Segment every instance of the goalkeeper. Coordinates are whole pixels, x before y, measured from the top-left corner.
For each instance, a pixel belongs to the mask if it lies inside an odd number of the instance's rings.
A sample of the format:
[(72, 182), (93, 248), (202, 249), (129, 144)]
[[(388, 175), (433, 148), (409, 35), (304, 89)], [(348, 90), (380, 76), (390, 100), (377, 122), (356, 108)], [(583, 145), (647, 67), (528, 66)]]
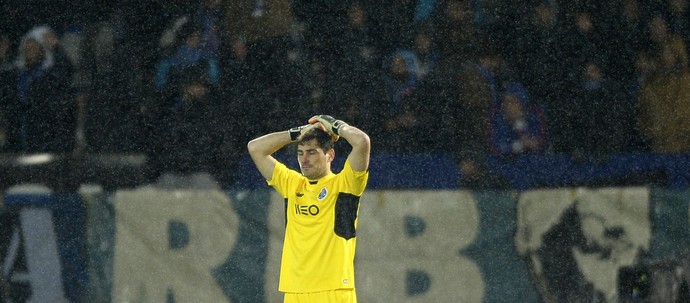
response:
[[(367, 184), (370, 155), (370, 140), (368, 135), (358, 128), (327, 115), (317, 115), (308, 120), (309, 124), (265, 135), (250, 141), (247, 146), (251, 157), (261, 174), (274, 189), (284, 198), (286, 214), (285, 236), (281, 262), (279, 290), (284, 293), (284, 302), (347, 303), (357, 302), (355, 288), (354, 259), (355, 255), (357, 218), (360, 198)], [(289, 169), (282, 163), (278, 161), (271, 155), (292, 142), (297, 142), (297, 159), (302, 173)], [(334, 142), (343, 137), (352, 147), (341, 172), (336, 174), (331, 171), (331, 164), (335, 156)]]

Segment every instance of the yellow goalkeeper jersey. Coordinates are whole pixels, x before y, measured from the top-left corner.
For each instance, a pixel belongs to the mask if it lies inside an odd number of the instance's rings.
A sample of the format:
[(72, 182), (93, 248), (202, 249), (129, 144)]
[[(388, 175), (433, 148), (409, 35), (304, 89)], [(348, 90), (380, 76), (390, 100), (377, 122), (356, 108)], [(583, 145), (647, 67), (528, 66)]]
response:
[(286, 226), (281, 263), (279, 290), (283, 292), (299, 293), (314, 292), (337, 289), (355, 289), (354, 261), (356, 246), (356, 230), (359, 201), (368, 181), (368, 172), (354, 172), (347, 160), (342, 171), (337, 174), (332, 173), (316, 181), (310, 181), (297, 171), (289, 169), (282, 163), (276, 163), (272, 177), (268, 184), (281, 194), (285, 201), (286, 219)]

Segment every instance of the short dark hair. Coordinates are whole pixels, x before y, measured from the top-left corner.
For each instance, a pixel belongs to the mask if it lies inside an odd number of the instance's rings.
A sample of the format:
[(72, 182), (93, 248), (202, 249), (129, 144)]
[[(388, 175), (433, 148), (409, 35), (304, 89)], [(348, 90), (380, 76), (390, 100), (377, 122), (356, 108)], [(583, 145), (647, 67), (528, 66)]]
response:
[(324, 152), (328, 152), (330, 150), (334, 148), (334, 141), (330, 134), (318, 127), (313, 128), (308, 130), (304, 133), (299, 136), (296, 141), (298, 145), (305, 145), (312, 140), (316, 140), (317, 144)]

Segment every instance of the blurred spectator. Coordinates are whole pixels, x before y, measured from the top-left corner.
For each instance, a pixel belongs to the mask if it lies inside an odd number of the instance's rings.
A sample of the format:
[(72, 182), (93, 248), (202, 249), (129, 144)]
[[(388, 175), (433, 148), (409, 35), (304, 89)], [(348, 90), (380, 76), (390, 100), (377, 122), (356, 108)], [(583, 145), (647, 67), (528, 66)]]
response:
[(555, 118), (564, 115), (564, 101), (563, 72), (564, 56), (561, 44), (561, 40), (565, 34), (560, 26), (557, 8), (549, 1), (536, 1), (536, 4), (529, 6), (526, 19), (516, 19), (516, 27), (513, 42), (507, 44), (506, 60), (509, 60), (514, 67), (520, 82), (524, 84), (534, 99), (541, 100), (545, 106), (546, 116), (550, 117), (549, 124), (549, 130), (555, 138), (561, 137), (562, 129), (565, 125)]
[[(377, 102), (385, 99), (385, 91), (379, 87), (378, 88), (371, 85), (359, 85), (351, 83), (344, 83), (339, 86), (338, 98), (336, 102), (331, 103), (331, 109), (326, 108), (323, 112), (331, 112), (340, 113), (343, 118), (347, 118), (350, 121), (354, 121), (363, 129), (372, 130), (376, 129), (377, 117), (375, 117)], [(337, 104), (337, 107), (332, 106)]]
[[(601, 103), (587, 104), (586, 100), (593, 102), (599, 101), (583, 98), (578, 95), (587, 91), (582, 87), (583, 81), (591, 84), (599, 80), (585, 79), (582, 75), (587, 75), (586, 66), (596, 58), (595, 73), (607, 74), (611, 67), (606, 65), (611, 63), (611, 57), (606, 47), (604, 23), (597, 18), (595, 13), (597, 8), (592, 2), (585, 1), (581, 3), (572, 3), (564, 13), (564, 30), (565, 36), (558, 42), (563, 49), (560, 69), (564, 76), (559, 80), (561, 93), (557, 95), (558, 99), (545, 101), (548, 115), (551, 121), (558, 121), (558, 125), (553, 127), (554, 131), (552, 138), (555, 151), (560, 152), (570, 152), (589, 153), (596, 143), (583, 141), (585, 136), (600, 129), (595, 123), (601, 119), (600, 109)], [(573, 103), (577, 101), (584, 102), (585, 104)]]
[(607, 43), (612, 45), (616, 50), (616, 55), (611, 57), (611, 69), (609, 73), (612, 80), (617, 82), (626, 87), (633, 85), (637, 81), (636, 76), (635, 61), (638, 53), (648, 42), (645, 21), (640, 0), (624, 0), (615, 14), (615, 21), (611, 36), (615, 37), (615, 39), (608, 39)]
[(387, 99), (388, 90), (382, 82), (383, 62), (381, 51), (375, 40), (374, 34), (375, 28), (370, 17), (371, 11), (367, 5), (367, 1), (354, 0), (347, 3), (341, 12), (345, 21), (333, 41), (337, 56), (326, 69), (326, 91), (325, 102), (321, 102), (321, 111), (340, 116), (360, 126), (364, 131), (378, 128), (375, 116), (376, 105)]
[[(331, 61), (340, 59), (339, 58), (342, 47), (341, 42), (344, 31), (351, 27), (355, 27), (359, 30), (361, 25), (364, 25), (368, 12), (362, 12), (357, 16), (362, 18), (356, 22), (359, 24), (352, 24), (349, 13), (352, 7), (360, 4), (360, 0), (350, 1), (322, 1), (300, 0), (291, 0), (294, 12), (295, 20), (291, 25), (290, 35), (299, 34), (303, 40), (304, 48), (308, 49), (314, 56), (318, 56), (320, 62), (326, 65), (331, 65)], [(363, 3), (357, 7), (365, 10)]]
[(190, 21), (189, 23), (184, 26), (180, 33), (180, 38), (181, 42), (174, 54), (159, 61), (156, 70), (155, 86), (161, 92), (168, 90), (176, 91), (177, 81), (189, 68), (200, 68), (206, 71), (210, 84), (214, 86), (219, 86), (219, 65), (217, 60), (209, 57), (205, 54), (201, 48), (201, 29)]
[(688, 68), (688, 62), (687, 47), (680, 36), (669, 32), (666, 20), (660, 15), (655, 15), (649, 22), (652, 48), (648, 55), (641, 53), (640, 63), (638, 63), (644, 74), (638, 97), (639, 129), (654, 152), (676, 153), (690, 151), (690, 89), (690, 72)]
[(413, 98), (419, 81), (416, 69), (417, 63), (413, 52), (406, 50), (398, 50), (385, 59), (384, 64), (383, 84), (386, 88), (386, 98), (382, 99), (381, 103), (376, 105), (379, 128), (377, 136), (381, 137), (371, 142), (378, 142), (383, 150), (391, 152), (408, 152), (419, 151), (419, 145), (416, 138), (422, 138), (424, 133), (420, 128), (418, 116), (423, 113), (419, 109)]
[(439, 45), (443, 56), (454, 60), (461, 63), (473, 58), (479, 53), (478, 43), (482, 35), (481, 31), (474, 25), (474, 16), (470, 6), (470, 0), (445, 0), (442, 5), (436, 22), (438, 27)]
[[(250, 60), (250, 50), (245, 40), (241, 37), (235, 37), (229, 41), (228, 51), (221, 53), (223, 54), (221, 67), (221, 81), (223, 105), (222, 111), (228, 114), (229, 117), (245, 117), (241, 119), (226, 119), (229, 127), (235, 129), (238, 139), (242, 142), (246, 142), (260, 133), (261, 133), (265, 126), (257, 123), (262, 120), (259, 113), (268, 112), (267, 105), (261, 103), (262, 99), (256, 97), (256, 89), (260, 89), (258, 82), (261, 77), (255, 66)], [(254, 108), (250, 111), (248, 107)]]
[(2, 89), (2, 100), (1, 105), (3, 109), (6, 135), (6, 143), (5, 150), (11, 152), (31, 153), (40, 152), (71, 152), (75, 143), (76, 113), (74, 100), (70, 94), (71, 76), (63, 67), (55, 64), (55, 59), (51, 46), (43, 32), (34, 30), (26, 34), (21, 40), (18, 58), (17, 67), (8, 74), (9, 78)]
[[(565, 37), (559, 42), (564, 51), (561, 67), (564, 71), (567, 83), (576, 83), (580, 80), (581, 68), (585, 62), (591, 58), (598, 58), (599, 62), (606, 63), (610, 62), (609, 55), (604, 47), (605, 41), (604, 29), (602, 23), (594, 17), (590, 7), (586, 6), (582, 7), (577, 7), (572, 14), (566, 14)], [(608, 71), (610, 67), (601, 65), (601, 69)]]
[(304, 85), (304, 75), (307, 71), (297, 57), (290, 59), (290, 51), (285, 47), (280, 55), (276, 52), (270, 62), (266, 62), (261, 47), (238, 36), (229, 40), (228, 51), (224, 53), (222, 68), (222, 86), (223, 99), (222, 110), (232, 117), (243, 117), (239, 119), (229, 119), (227, 127), (234, 128), (237, 139), (245, 143), (251, 138), (278, 123), (306, 123), (301, 119), (294, 121), (290, 120), (304, 108), (310, 108), (309, 96), (311, 92)]
[[(474, 66), (471, 61), (462, 61), (456, 56), (448, 56), (437, 48), (435, 52), (432, 46), (432, 53), (438, 52), (431, 61), (433, 68), (428, 69), (426, 73), (417, 86), (413, 95), (413, 103), (418, 105), (419, 111), (416, 118), (418, 125), (424, 125), (424, 129), (434, 129), (416, 139), (424, 148), (424, 152), (434, 152), (452, 154), (459, 147), (465, 148), (464, 144), (457, 142), (467, 139), (455, 137), (458, 135), (458, 123), (464, 125), (465, 117), (460, 118), (454, 115), (464, 113), (466, 108), (461, 99), (464, 84), (467, 79), (465, 71), (471, 70)], [(465, 58), (470, 58), (470, 54), (465, 54)], [(451, 117), (440, 119), (438, 117)]]
[(648, 25), (650, 45), (650, 62), (648, 71), (651, 76), (659, 76), (688, 67), (688, 55), (686, 45), (681, 36), (670, 31), (667, 21), (662, 15), (657, 14), (648, 21)]
[(634, 121), (634, 112), (627, 102), (624, 87), (610, 79), (603, 69), (598, 59), (594, 58), (582, 64), (578, 83), (574, 84), (572, 94), (564, 106), (564, 110), (566, 114), (560, 122), (567, 126), (566, 139), (561, 141), (561, 151), (573, 153), (577, 160), (581, 160), (585, 157), (597, 160), (604, 160), (611, 154), (627, 150), (633, 140), (634, 124), (629, 122)]
[(55, 70), (61, 73), (57, 77), (64, 77), (68, 81), (71, 87), (73, 78), (72, 78), (75, 72), (75, 67), (72, 61), (61, 44), (58, 36), (54, 30), (47, 26), (38, 26), (31, 30), (37, 36), (41, 36), (52, 54)]
[[(65, 32), (59, 37), (53, 29), (45, 25), (33, 27), (32, 30), (44, 38), (53, 55), (54, 61), (54, 69), (59, 72), (56, 76), (64, 79), (69, 85), (64, 88), (68, 96), (75, 103), (76, 119), (75, 125), (76, 129), (76, 133), (75, 152), (80, 151), (85, 145), (85, 140), (83, 128), (83, 122), (85, 118), (86, 88), (83, 82), (78, 79), (83, 79), (84, 75), (76, 73), (81, 72), (78, 68), (79, 59), (78, 55), (79, 41), (79, 35), (73, 32)], [(72, 52), (68, 52), (68, 48)]]
[[(687, 0), (666, 0), (666, 17), (668, 21), (669, 25), (669, 29), (672, 33), (680, 35), (683, 39), (686, 45), (690, 45), (690, 2)], [(690, 48), (686, 50), (690, 52)]]
[[(368, 80), (365, 78), (358, 81), (339, 83), (330, 89), (329, 96), (326, 96), (321, 112), (338, 114), (344, 121), (345, 117), (355, 125), (355, 121), (361, 130), (374, 130), (378, 131), (381, 127), (381, 120), (383, 117), (377, 116), (381, 109), (381, 102), (388, 99), (386, 88), (379, 84), (375, 81)], [(341, 152), (346, 152), (351, 146), (344, 144), (336, 143), (335, 147), (336, 153)], [(399, 134), (404, 137), (407, 134)], [(383, 153), (387, 150), (379, 150)]]
[(486, 147), (486, 138), (488, 138), (487, 125), (487, 119), (491, 109), (500, 102), (500, 95), (503, 84), (510, 80), (510, 76), (502, 54), (491, 42), (486, 41), (483, 47), (485, 51), (474, 60), (464, 65), (457, 82), (458, 94), (451, 102), (447, 113), (456, 121), (453, 125), (455, 141), (458, 145), (457, 150), (474, 149), (485, 155)]
[(547, 143), (546, 118), (543, 111), (539, 105), (529, 98), (527, 91), (522, 85), (515, 83), (510, 83), (502, 90), (500, 103), (494, 107), (489, 117), (490, 129), (490, 142), (492, 153), (501, 158), (509, 158), (517, 155), (531, 153), (544, 153), (547, 149)]
[(154, 142), (149, 143), (153, 150), (153, 157), (156, 168), (161, 172), (171, 172), (181, 174), (190, 174), (200, 172), (207, 172), (217, 176), (220, 168), (225, 169), (223, 160), (225, 156), (222, 146), (226, 139), (227, 128), (220, 127), (220, 123), (226, 118), (218, 108), (219, 104), (212, 85), (206, 80), (205, 71), (200, 69), (189, 69), (181, 76), (179, 93), (166, 101), (161, 107), (151, 112), (157, 117), (151, 118), (157, 126), (153, 135)]
[(346, 7), (346, 22), (338, 36), (335, 40), (336, 46), (340, 55), (335, 58), (335, 73), (344, 76), (334, 79), (337, 81), (335, 85), (346, 83), (380, 72), (381, 55), (380, 50), (375, 42), (373, 34), (374, 29), (369, 16), (369, 12), (366, 7), (364, 1), (353, 1)]
[(129, 78), (135, 77), (144, 78), (154, 67), (158, 58), (158, 54), (155, 50), (160, 37), (172, 14), (177, 15), (179, 11), (188, 12), (193, 11), (190, 4), (193, 0), (160, 1), (150, 0), (121, 0), (115, 7), (111, 16), (113, 23), (115, 44), (122, 47), (117, 49), (120, 63), (126, 70), (125, 76)]
[(327, 65), (324, 59), (308, 51), (297, 35), (291, 35), (287, 40), (278, 42), (274, 49), (268, 52), (273, 54), (268, 60), (264, 60), (260, 81), (260, 90), (266, 90), (268, 100), (272, 107), (271, 116), (273, 128), (277, 122), (286, 127), (293, 125), (301, 125), (304, 121), (303, 112), (314, 112), (320, 108), (320, 104), (328, 101), (323, 99), (326, 82), (331, 75), (327, 69)]
[(464, 186), (476, 187), (485, 185), (492, 186), (497, 182), (496, 176), (487, 169), (486, 162), (489, 150), (487, 141), (490, 110), (499, 104), (502, 86), (512, 78), (501, 53), (491, 41), (483, 40), (481, 44), (482, 53), (472, 60), (463, 64), (453, 84), (455, 93), (450, 94), (443, 113), (446, 118), (442, 127), (450, 130), (450, 139), (448, 148), (456, 159), (463, 177)]
[(200, 47), (205, 55), (210, 58), (217, 59), (219, 58), (219, 54), (223, 31), (225, 30), (224, 23), (224, 10), (221, 0), (203, 0), (198, 10), (197, 14), (201, 28), (201, 38)]
[(183, 5), (167, 3), (168, 19), (168, 24), (162, 33), (158, 42), (163, 57), (176, 53), (179, 41), (184, 39), (184, 35), (188, 34), (187, 30), (191, 27), (197, 26), (200, 32), (200, 38), (199, 47), (204, 55), (209, 58), (218, 59), (224, 29), (224, 11), (221, 1), (217, 0), (204, 0), (200, 1), (187, 1)]
[(417, 58), (417, 67), (418, 77), (422, 80), (433, 70), (437, 67), (442, 56), (442, 54), (437, 42), (437, 38), (433, 30), (430, 25), (425, 26), (420, 26), (416, 31), (412, 39), (411, 49)]
[[(639, 90), (644, 77), (649, 74), (649, 60), (639, 60), (647, 57), (650, 41), (646, 16), (642, 11), (643, 8), (641, 0), (623, 0), (615, 32), (619, 39), (618, 45), (619, 50), (618, 55), (612, 58), (612, 64), (611, 79), (618, 82), (625, 87), (629, 106), (634, 108), (637, 101)], [(633, 143), (636, 149), (646, 149), (643, 140), (638, 136), (636, 136), (637, 143)]]
[[(263, 88), (257, 92), (255, 99), (262, 99), (261, 104), (269, 105), (269, 109), (265, 111), (273, 123), (278, 123), (286, 127), (304, 122), (299, 114), (300, 110), (314, 108), (314, 103), (322, 97), (321, 87), (323, 79), (316, 79), (324, 65), (323, 61), (315, 61), (305, 50), (311, 43), (304, 41), (305, 30), (310, 30), (296, 20), (292, 0), (274, 0), (266, 1), (242, 0), (226, 2), (225, 22), (227, 30), (226, 34), (230, 37), (242, 37), (249, 48), (249, 55), (250, 61), (262, 77), (257, 78), (256, 86)], [(273, 128), (282, 126), (273, 124)]]
[(292, 0), (239, 0), (237, 1), (227, 1), (225, 5), (226, 9), (225, 22), (227, 30), (227, 35), (231, 37), (240, 36), (245, 37), (248, 43), (253, 43), (270, 40), (287, 36), (295, 20), (292, 4)]
[[(459, 146), (455, 144), (457, 132), (457, 121), (455, 115), (448, 119), (438, 118), (447, 116), (451, 113), (459, 111), (456, 107), (462, 104), (459, 99), (461, 92), (460, 87), (463, 81), (460, 77), (465, 66), (461, 64), (452, 58), (446, 57), (441, 57), (436, 68), (432, 69), (419, 84), (413, 96), (415, 104), (419, 104), (419, 115), (417, 118), (419, 125), (424, 125), (426, 129), (433, 129), (433, 131), (428, 133), (417, 139), (418, 142), (424, 146), (430, 151), (446, 153), (453, 150)], [(454, 138), (450, 140), (447, 138)]]
[(140, 97), (141, 93), (134, 88), (133, 80), (138, 78), (132, 70), (126, 57), (130, 56), (118, 33), (121, 29), (117, 28), (120, 22), (114, 9), (110, 10), (104, 9), (103, 22), (95, 22), (86, 27), (81, 53), (83, 60), (83, 67), (89, 81), (86, 91), (88, 98), (85, 105), (84, 133), (89, 152), (115, 152), (130, 151), (134, 134), (129, 127), (132, 123), (133, 102), (130, 95)]
[(439, 1), (435, 0), (417, 0), (417, 1), (414, 13), (413, 22), (416, 24), (423, 24), (431, 22), (434, 18), (437, 12), (436, 11)]
[(415, 29), (416, 25), (414, 21), (418, 0), (384, 0), (382, 1), (375, 1), (376, 5), (371, 7), (371, 18), (377, 31), (375, 32), (376, 36), (376, 41), (383, 54), (389, 54), (393, 52), (398, 48), (403, 45), (405, 41)]
[(141, 118), (151, 97), (156, 64), (161, 56), (158, 44), (168, 21), (182, 12), (189, 12), (191, 6), (185, 4), (191, 0), (162, 1), (142, 0), (126, 0), (115, 3), (83, 4), (92, 8), (93, 20), (84, 26), (84, 42), (82, 46), (83, 67), (90, 75), (90, 82), (85, 109), (84, 131), (89, 152), (112, 152), (141, 153), (143, 147), (148, 144)]

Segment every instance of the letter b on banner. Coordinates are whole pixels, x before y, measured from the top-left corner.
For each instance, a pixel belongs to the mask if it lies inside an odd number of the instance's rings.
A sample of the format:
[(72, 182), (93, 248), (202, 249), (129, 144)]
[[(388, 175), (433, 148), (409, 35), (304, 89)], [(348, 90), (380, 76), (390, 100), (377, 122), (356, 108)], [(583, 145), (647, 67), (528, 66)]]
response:
[(184, 191), (138, 190), (136, 191), (121, 191), (116, 194), (116, 238), (114, 262), (113, 302), (167, 302), (170, 296), (174, 297), (175, 302), (230, 302), (213, 276), (213, 271), (227, 260), (238, 237), (239, 225), (239, 218), (232, 208), (228, 196), (220, 191)]
[(457, 191), (370, 191), (364, 195), (360, 204), (358, 236), (358, 251), (356, 260), (358, 297), (363, 302), (377, 302), (384, 298), (386, 302), (482, 302), (485, 287), (480, 269), (470, 258), (463, 256), (462, 251), (473, 243), (478, 233), (479, 225), (479, 215), (476, 203), (470, 192)]

